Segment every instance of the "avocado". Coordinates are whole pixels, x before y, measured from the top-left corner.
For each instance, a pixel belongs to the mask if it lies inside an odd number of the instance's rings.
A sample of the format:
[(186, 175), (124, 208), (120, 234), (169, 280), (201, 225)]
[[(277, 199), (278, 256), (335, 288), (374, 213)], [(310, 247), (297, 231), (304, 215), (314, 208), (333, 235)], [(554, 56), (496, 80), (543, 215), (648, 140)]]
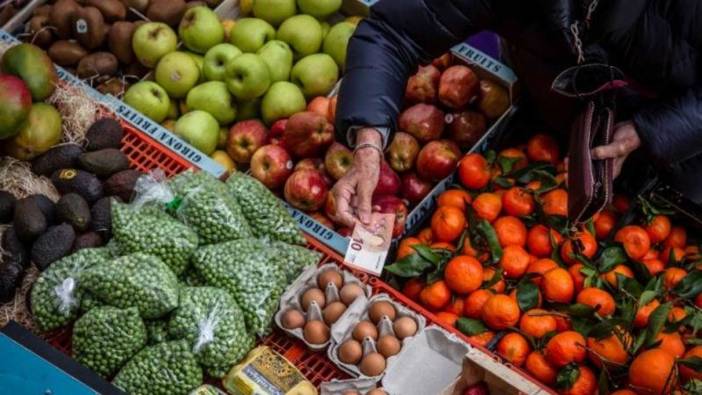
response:
[(101, 235), (106, 239), (111, 238), (111, 205), (112, 197), (104, 197), (92, 205), (91, 212), (91, 221), (90, 226), (91, 230)]
[(74, 252), (85, 248), (92, 248), (101, 247), (104, 243), (103, 239), (98, 233), (94, 232), (90, 232), (77, 236), (74, 242), (73, 249)]
[(112, 118), (102, 118), (91, 125), (86, 134), (87, 143), (86, 148), (87, 151), (95, 151), (110, 148), (120, 148), (122, 139), (124, 135), (123, 129), (119, 122)]
[(34, 242), (31, 251), (31, 259), (41, 271), (45, 270), (49, 265), (57, 260), (62, 258), (71, 252), (76, 236), (72, 226), (68, 224), (61, 224), (50, 228)]
[(26, 247), (19, 239), (14, 227), (10, 226), (2, 233), (2, 249), (4, 253), (2, 258), (12, 260), (18, 265), (25, 268), (29, 265), (29, 255)]
[(42, 101), (50, 96), (54, 91), (58, 80), (58, 76), (53, 63), (47, 54), (40, 48), (32, 44), (22, 43), (9, 48), (2, 57), (2, 68), (4, 72), (20, 77), (27, 85), (35, 102)]
[(4, 224), (9, 222), (12, 220), (16, 198), (10, 193), (6, 191), (0, 191), (0, 223)]
[(123, 201), (127, 202), (131, 200), (137, 179), (143, 174), (137, 170), (129, 169), (116, 173), (106, 180), (104, 185), (106, 194), (120, 197)]
[(78, 144), (64, 144), (52, 148), (32, 161), (32, 172), (39, 175), (49, 176), (55, 171), (62, 168), (72, 168), (78, 165), (78, 157), (83, 153), (83, 149)]
[(6, 303), (12, 300), (15, 294), (16, 290), (20, 285), (25, 271), (22, 267), (15, 264), (5, 256), (2, 256), (0, 262), (0, 304)]
[(91, 219), (90, 208), (87, 202), (81, 196), (76, 193), (70, 193), (61, 197), (57, 203), (56, 208), (58, 221), (67, 223), (73, 226), (76, 231), (81, 232), (88, 229)]
[(126, 155), (116, 148), (107, 148), (101, 150), (84, 153), (78, 158), (80, 165), (83, 169), (100, 177), (106, 178), (117, 172), (128, 169), (129, 167), (129, 161)]
[(52, 225), (56, 223), (56, 210), (55, 203), (50, 199), (46, 196), (42, 194), (34, 194), (27, 197), (29, 199), (34, 200), (37, 205), (43, 214), (47, 222), (47, 226)]
[(31, 242), (47, 230), (47, 220), (37, 204), (33, 199), (24, 198), (17, 201), (14, 212), (14, 219), (13, 223), (19, 240), (26, 242)]
[(61, 195), (74, 192), (80, 194), (88, 203), (92, 203), (103, 197), (103, 189), (102, 184), (96, 176), (88, 172), (72, 168), (64, 168), (54, 172), (51, 177), (52, 182)]

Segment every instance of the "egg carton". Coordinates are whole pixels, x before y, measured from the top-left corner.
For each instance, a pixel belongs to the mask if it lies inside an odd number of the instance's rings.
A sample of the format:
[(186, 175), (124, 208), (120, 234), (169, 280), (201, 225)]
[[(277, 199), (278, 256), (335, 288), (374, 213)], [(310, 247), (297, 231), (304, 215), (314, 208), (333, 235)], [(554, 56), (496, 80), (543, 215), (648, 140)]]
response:
[[(282, 325), (282, 317), (289, 309), (296, 309), (302, 312), (306, 322), (310, 319), (322, 320), (322, 309), (314, 301), (306, 313), (303, 309), (301, 303), (302, 294), (309, 289), (317, 287), (317, 278), (319, 274), (329, 270), (338, 271), (342, 276), (344, 284), (357, 284), (364, 290), (364, 296), (356, 299), (346, 309), (330, 329), (332, 333), (348, 315), (357, 315), (364, 309), (371, 294), (371, 288), (349, 272), (341, 269), (335, 263), (329, 263), (318, 267), (309, 267), (287, 288), (280, 301), (280, 307), (274, 318), (276, 325), (286, 333), (301, 340), (311, 349), (317, 351), (323, 350), (328, 347), (331, 342), (331, 338), (323, 344), (313, 344), (307, 341), (304, 337), (302, 328), (288, 329)], [(327, 304), (336, 301), (340, 301), (339, 291), (333, 283), (324, 291)]]
[(345, 391), (354, 390), (364, 394), (376, 388), (376, 381), (371, 379), (348, 379), (346, 380), (335, 380), (323, 383), (320, 386), (320, 395), (342, 395)]
[[(368, 378), (378, 382), (393, 364), (401, 353), (407, 343), (413, 338), (422, 333), (426, 325), (426, 319), (421, 315), (398, 303), (387, 294), (381, 293), (374, 296), (368, 300), (362, 311), (354, 310), (338, 320), (336, 327), (332, 329), (331, 336), (332, 345), (328, 349), (328, 358), (341, 369), (353, 377)], [(414, 336), (408, 337), (402, 340), (400, 353), (386, 359), (386, 368), (384, 372), (376, 376), (370, 377), (363, 374), (357, 365), (348, 364), (341, 361), (338, 357), (338, 350), (344, 342), (352, 337), (352, 332), (358, 322), (365, 320), (370, 320), (368, 309), (372, 303), (379, 301), (386, 301), (393, 305), (396, 311), (396, 315), (395, 320), (402, 317), (408, 316), (414, 319), (417, 325), (417, 330)], [(395, 334), (391, 324), (388, 329), (387, 321), (383, 319), (378, 324), (379, 339), (381, 335), (390, 334)], [(377, 351), (375, 341), (371, 339), (365, 339), (363, 342), (363, 356), (372, 351)]]

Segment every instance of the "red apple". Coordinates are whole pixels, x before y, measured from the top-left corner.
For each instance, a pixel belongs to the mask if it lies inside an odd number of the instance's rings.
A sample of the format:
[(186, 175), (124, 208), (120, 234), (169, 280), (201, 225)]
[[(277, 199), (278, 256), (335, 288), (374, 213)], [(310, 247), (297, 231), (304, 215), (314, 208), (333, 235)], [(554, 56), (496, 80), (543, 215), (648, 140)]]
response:
[(456, 65), (450, 67), (443, 72), (440, 79), (438, 96), (441, 103), (451, 108), (458, 109), (462, 108), (468, 104), (478, 93), (479, 87), (479, 80), (477, 76), (469, 67), (462, 65)]
[(402, 197), (408, 200), (411, 205), (415, 205), (422, 201), (431, 191), (433, 187), (432, 183), (422, 180), (415, 173), (412, 172), (402, 175)]
[(509, 94), (507, 90), (498, 84), (488, 80), (482, 80), (479, 85), (480, 97), (478, 104), (479, 108), (488, 119), (495, 119), (501, 116), (510, 106)]
[(473, 111), (465, 111), (460, 113), (452, 114), (446, 118), (450, 119), (447, 125), (450, 139), (458, 144), (462, 148), (466, 149), (471, 147), (477, 143), (481, 137), (485, 134), (487, 125), (485, 116), (481, 113)]
[(322, 172), (324, 168), (324, 163), (321, 159), (317, 158), (309, 158), (299, 161), (294, 167), (294, 171), (303, 170), (305, 169), (310, 170), (316, 170)]
[(349, 237), (352, 235), (353, 231), (353, 229), (349, 227), (342, 227), (338, 229), (337, 228), (337, 233), (343, 237)]
[(388, 148), (388, 160), (391, 168), (396, 171), (401, 173), (410, 170), (414, 167), (415, 160), (420, 150), (420, 146), (416, 139), (410, 134), (402, 132), (396, 132), (391, 143)]
[(328, 119), (329, 119), (329, 113), (330, 99), (323, 96), (319, 96), (314, 98), (308, 103), (307, 107), (307, 111), (318, 113)]
[(405, 94), (405, 98), (408, 102), (415, 103), (419, 102), (428, 103), (432, 103), (436, 101), (441, 73), (438, 68), (430, 64), (427, 66), (420, 66), (416, 74), (410, 77), (407, 83)]
[(417, 159), (417, 170), (419, 177), (425, 180), (433, 182), (437, 182), (443, 179), (452, 173), (455, 169), (461, 154), (458, 146), (453, 142), (449, 140), (438, 140), (431, 142), (422, 148)]
[(335, 228), (334, 223), (328, 218), (323, 214), (320, 212), (315, 212), (309, 215), (311, 217), (318, 222), (328, 228), (334, 230)]
[(435, 106), (422, 103), (420, 103), (410, 107), (400, 114), (399, 121), (399, 129), (404, 131), (415, 137), (421, 143), (425, 143), (440, 138), (444, 129), (444, 113)]
[(353, 153), (345, 146), (335, 141), (327, 150), (324, 160), (324, 166), (329, 175), (335, 180), (342, 178), (349, 170), (353, 162)]
[(336, 206), (334, 196), (332, 193), (329, 193), (325, 202), (324, 208), (324, 212), (326, 216), (336, 223), (337, 223), (336, 219)]
[(270, 189), (276, 189), (283, 185), (292, 172), (293, 166), (292, 159), (285, 149), (277, 145), (270, 144), (262, 147), (257, 150), (252, 157), (250, 166), (252, 175)]
[(282, 140), (285, 129), (287, 122), (288, 118), (284, 118), (276, 121), (271, 125), (269, 136), (269, 141), (271, 144), (282, 145)]
[(405, 224), (409, 210), (405, 202), (396, 196), (390, 195), (378, 195), (373, 197), (372, 204), (381, 213), (395, 213), (395, 222), (393, 230), (393, 237), (398, 237), (403, 233)]
[(268, 136), (268, 131), (265, 126), (260, 120), (253, 119), (236, 122), (230, 129), (226, 146), (226, 150), (230, 157), (238, 163), (247, 164), (250, 162), (252, 156), (256, 150), (265, 144)]
[(333, 124), (335, 121), (337, 105), (337, 102), (338, 96), (335, 95), (331, 97), (329, 102), (328, 117), (329, 122)]
[(464, 390), (463, 395), (490, 395), (490, 392), (488, 387), (485, 382), (481, 381), (468, 387)]
[(333, 127), (326, 117), (314, 112), (306, 111), (295, 114), (288, 119), (283, 137), (285, 145), (295, 157), (302, 158), (314, 157), (319, 155), (334, 141), (334, 132)]
[(452, 53), (448, 52), (435, 59), (432, 61), (432, 65), (433, 65), (438, 68), (438, 69), (443, 70), (449, 67), (453, 62), (453, 58)]
[(400, 178), (388, 164), (386, 161), (382, 161), (380, 168), (379, 177), (378, 182), (374, 191), (374, 195), (396, 195), (400, 190), (401, 186), (401, 182)]
[(290, 176), (285, 183), (284, 192), (284, 196), (287, 202), (291, 204), (292, 206), (307, 212), (311, 212), (319, 210), (325, 203), (327, 196), (328, 188), (323, 176), (319, 171), (307, 169), (294, 171)]

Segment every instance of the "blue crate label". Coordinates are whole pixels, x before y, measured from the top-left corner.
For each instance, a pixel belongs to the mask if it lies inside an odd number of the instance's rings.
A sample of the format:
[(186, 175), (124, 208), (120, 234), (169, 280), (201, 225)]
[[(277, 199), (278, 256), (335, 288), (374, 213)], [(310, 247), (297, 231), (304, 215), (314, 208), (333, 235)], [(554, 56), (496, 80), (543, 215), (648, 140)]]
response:
[(313, 219), (313, 218), (285, 203), (286, 207), (291, 215), (298, 223), (299, 227), (307, 233), (313, 236), (317, 240), (321, 242), (341, 255), (345, 254), (349, 244), (349, 238), (344, 237)]
[(462, 43), (453, 47), (451, 50), (455, 55), (495, 75), (510, 86), (517, 82), (517, 76), (511, 69), (502, 63), (476, 48), (466, 43)]

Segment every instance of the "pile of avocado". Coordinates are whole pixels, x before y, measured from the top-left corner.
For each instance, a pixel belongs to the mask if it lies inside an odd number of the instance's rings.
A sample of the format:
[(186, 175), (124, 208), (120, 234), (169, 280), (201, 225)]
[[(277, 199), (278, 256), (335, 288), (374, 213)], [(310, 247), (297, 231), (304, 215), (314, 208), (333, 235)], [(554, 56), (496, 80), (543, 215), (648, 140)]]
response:
[(128, 201), (131, 197), (135, 183), (141, 172), (129, 168), (128, 157), (119, 150), (124, 133), (120, 123), (111, 118), (104, 118), (95, 122), (87, 132), (85, 145), (69, 144), (57, 145), (31, 161), (31, 169), (36, 175), (49, 177), (61, 196), (56, 203), (41, 193), (18, 199), (7, 191), (0, 191), (0, 224), (10, 224), (3, 234), (2, 248), (5, 252), (0, 258), (0, 304), (12, 299), (31, 260), (41, 272), (54, 262), (77, 250), (102, 246), (111, 238), (111, 200)]

